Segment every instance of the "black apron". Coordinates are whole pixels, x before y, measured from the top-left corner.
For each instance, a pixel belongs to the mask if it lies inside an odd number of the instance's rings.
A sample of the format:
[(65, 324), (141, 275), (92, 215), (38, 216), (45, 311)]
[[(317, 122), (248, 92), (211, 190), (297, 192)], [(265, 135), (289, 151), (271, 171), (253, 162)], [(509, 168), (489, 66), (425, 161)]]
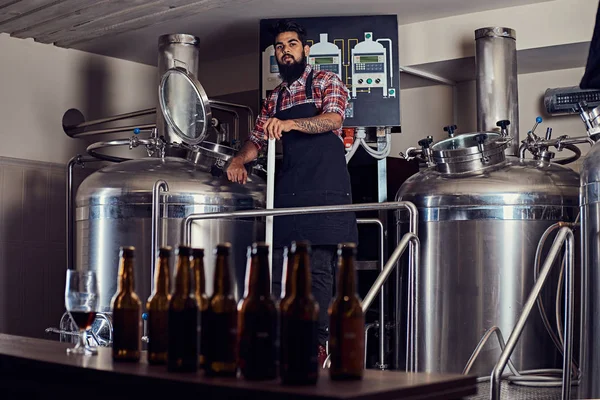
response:
[[(344, 146), (339, 137), (331, 131), (318, 134), (309, 134), (293, 130), (282, 134), (283, 158), (281, 169), (278, 173), (275, 185), (274, 207), (279, 208), (352, 204), (350, 179), (346, 163)], [(342, 242), (358, 242), (358, 236), (355, 212), (338, 213), (302, 214), (290, 216), (274, 217), (274, 230), (273, 241), (275, 247), (289, 246), (292, 241), (307, 240), (313, 245), (336, 245)], [(313, 102), (294, 106), (285, 110), (281, 110), (282, 91), (277, 100), (275, 117), (281, 120), (308, 118), (319, 115), (319, 111)], [(312, 90), (313, 75), (311, 71), (306, 80), (305, 88), (307, 99), (313, 99)]]

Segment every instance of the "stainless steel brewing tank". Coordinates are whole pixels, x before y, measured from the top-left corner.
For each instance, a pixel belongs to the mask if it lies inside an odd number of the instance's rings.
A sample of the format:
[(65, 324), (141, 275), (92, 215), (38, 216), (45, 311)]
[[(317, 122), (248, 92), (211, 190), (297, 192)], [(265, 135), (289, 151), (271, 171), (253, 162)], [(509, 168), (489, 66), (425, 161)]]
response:
[[(169, 190), (161, 195), (162, 228), (160, 232), (161, 244), (175, 247), (181, 243), (182, 220), (191, 214), (264, 208), (264, 181), (251, 175), (246, 186), (229, 182), (225, 176), (216, 176), (214, 164), (197, 155), (194, 159), (197, 163), (178, 158), (148, 158), (128, 161), (106, 167), (94, 173), (82, 182), (76, 194), (76, 268), (97, 270), (100, 295), (101, 310), (109, 311), (111, 298), (116, 291), (120, 246), (135, 246), (135, 288), (143, 302), (150, 295), (151, 273), (151, 255), (152, 191), (154, 183), (161, 178), (167, 182)], [(193, 225), (192, 246), (205, 249), (205, 260), (208, 294), (212, 293), (212, 282), (214, 263), (213, 251), (217, 243), (227, 241), (232, 243), (231, 263), (235, 273), (239, 296), (243, 287), (247, 247), (255, 240), (262, 240), (264, 236), (263, 224), (251, 219), (220, 219), (196, 221)], [(175, 258), (174, 254), (171, 263), (173, 269)]]
[(581, 363), (581, 378), (577, 398), (582, 399), (600, 398), (600, 381), (598, 377), (600, 373), (600, 238), (600, 146), (597, 141), (585, 157), (581, 171), (581, 213), (582, 255), (583, 260), (582, 271), (582, 328), (580, 357)]
[[(534, 258), (537, 244), (546, 228), (558, 221), (573, 221), (577, 215), (579, 175), (566, 167), (538, 161), (527, 161), (505, 156), (503, 140), (497, 134), (487, 133), (483, 144), (477, 144), (477, 135), (464, 135), (438, 143), (432, 147), (435, 165), (409, 178), (398, 191), (396, 199), (413, 202), (419, 210), (419, 235), (421, 246), (418, 287), (419, 293), (417, 335), (417, 371), (452, 373), (461, 373), (484, 333), (493, 326), (499, 326), (506, 341), (534, 284)], [(527, 369), (557, 367), (558, 354), (535, 308), (511, 359), (520, 370)], [(494, 335), (488, 341), (470, 372), (479, 376), (488, 376), (502, 351)], [(544, 246), (547, 252), (553, 237)], [(548, 312), (554, 315), (552, 307)]]

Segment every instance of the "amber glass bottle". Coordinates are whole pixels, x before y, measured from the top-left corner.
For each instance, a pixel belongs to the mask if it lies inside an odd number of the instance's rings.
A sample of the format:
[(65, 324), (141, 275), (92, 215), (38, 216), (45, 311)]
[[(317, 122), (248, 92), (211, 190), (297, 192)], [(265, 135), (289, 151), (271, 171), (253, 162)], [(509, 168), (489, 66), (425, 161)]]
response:
[(175, 279), (175, 286), (169, 304), (168, 329), (168, 359), (167, 366), (169, 372), (196, 372), (198, 367), (198, 305), (194, 295), (190, 264), (191, 248), (186, 246), (179, 246)]
[(117, 292), (116, 292), (111, 301), (113, 332), (112, 359), (116, 361), (139, 361), (140, 357), (141, 333), (141, 302), (134, 290), (135, 285), (134, 276), (134, 256), (135, 248), (130, 246), (120, 248), (120, 260)]
[(239, 348), (238, 365), (243, 376), (250, 380), (267, 380), (276, 378), (276, 364), (277, 358), (276, 345), (277, 309), (270, 292), (269, 246), (264, 243), (255, 243), (249, 252), (246, 275), (245, 296), (240, 302), (238, 308), (238, 338)]
[(204, 265), (204, 249), (194, 248), (192, 251), (192, 268), (194, 280), (194, 290), (199, 309), (200, 316), (198, 328), (199, 342), (199, 364), (200, 368), (204, 368), (205, 358), (204, 356), (203, 343), (206, 342), (205, 335), (205, 331), (202, 327), (208, 317), (206, 315), (209, 304), (209, 300), (206, 294), (205, 284), (206, 280)]
[(356, 247), (355, 243), (345, 243), (338, 246), (338, 271), (337, 294), (328, 311), (330, 317), (329, 332), (330, 330), (329, 348), (331, 356), (331, 365), (329, 371), (331, 379), (337, 380), (352, 379), (361, 379), (363, 375), (364, 363), (364, 316), (359, 298), (356, 293), (355, 270)]
[(166, 364), (167, 360), (168, 340), (168, 320), (170, 293), (170, 274), (169, 261), (172, 251), (171, 247), (159, 248), (159, 253), (158, 260), (155, 271), (155, 277), (154, 290), (147, 302), (148, 322), (148, 335), (149, 339), (148, 348), (148, 360), (149, 364)]
[(315, 384), (318, 379), (318, 364), (317, 360), (318, 342), (317, 332), (318, 324), (319, 306), (312, 295), (311, 290), (310, 259), (310, 246), (309, 242), (303, 242), (292, 243), (291, 250), (293, 256), (290, 261), (293, 266), (291, 293), (281, 304), (281, 348), (280, 375), (284, 384)]
[(233, 294), (232, 275), (229, 264), (229, 256), (231, 245), (228, 243), (217, 245), (216, 252), (216, 262), (214, 276), (214, 292), (210, 299), (207, 315), (207, 324), (205, 324), (207, 342), (205, 348), (205, 371), (207, 376), (235, 376), (237, 371), (237, 305)]

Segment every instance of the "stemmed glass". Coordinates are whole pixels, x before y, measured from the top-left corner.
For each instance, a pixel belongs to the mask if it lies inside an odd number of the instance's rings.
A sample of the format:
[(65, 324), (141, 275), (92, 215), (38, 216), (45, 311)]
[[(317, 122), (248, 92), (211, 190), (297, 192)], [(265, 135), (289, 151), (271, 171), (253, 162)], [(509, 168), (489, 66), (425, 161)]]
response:
[(67, 270), (65, 293), (65, 307), (70, 316), (72, 321), (76, 324), (79, 330), (79, 335), (78, 342), (75, 347), (67, 349), (67, 354), (96, 355), (98, 351), (87, 344), (87, 336), (86, 332), (91, 326), (95, 319), (98, 305), (98, 290), (96, 274), (92, 271), (87, 271)]

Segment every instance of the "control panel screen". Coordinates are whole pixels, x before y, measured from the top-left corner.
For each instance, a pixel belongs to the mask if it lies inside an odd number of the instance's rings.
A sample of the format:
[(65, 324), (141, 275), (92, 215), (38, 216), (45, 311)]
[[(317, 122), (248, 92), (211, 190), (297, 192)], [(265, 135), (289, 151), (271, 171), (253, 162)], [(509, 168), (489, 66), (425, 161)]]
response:
[(375, 63), (379, 61), (378, 56), (374, 55), (376, 56), (360, 56), (360, 58), (359, 59), (361, 63)]
[(333, 64), (334, 62), (333, 57), (320, 57), (314, 59), (316, 65), (317, 64)]

